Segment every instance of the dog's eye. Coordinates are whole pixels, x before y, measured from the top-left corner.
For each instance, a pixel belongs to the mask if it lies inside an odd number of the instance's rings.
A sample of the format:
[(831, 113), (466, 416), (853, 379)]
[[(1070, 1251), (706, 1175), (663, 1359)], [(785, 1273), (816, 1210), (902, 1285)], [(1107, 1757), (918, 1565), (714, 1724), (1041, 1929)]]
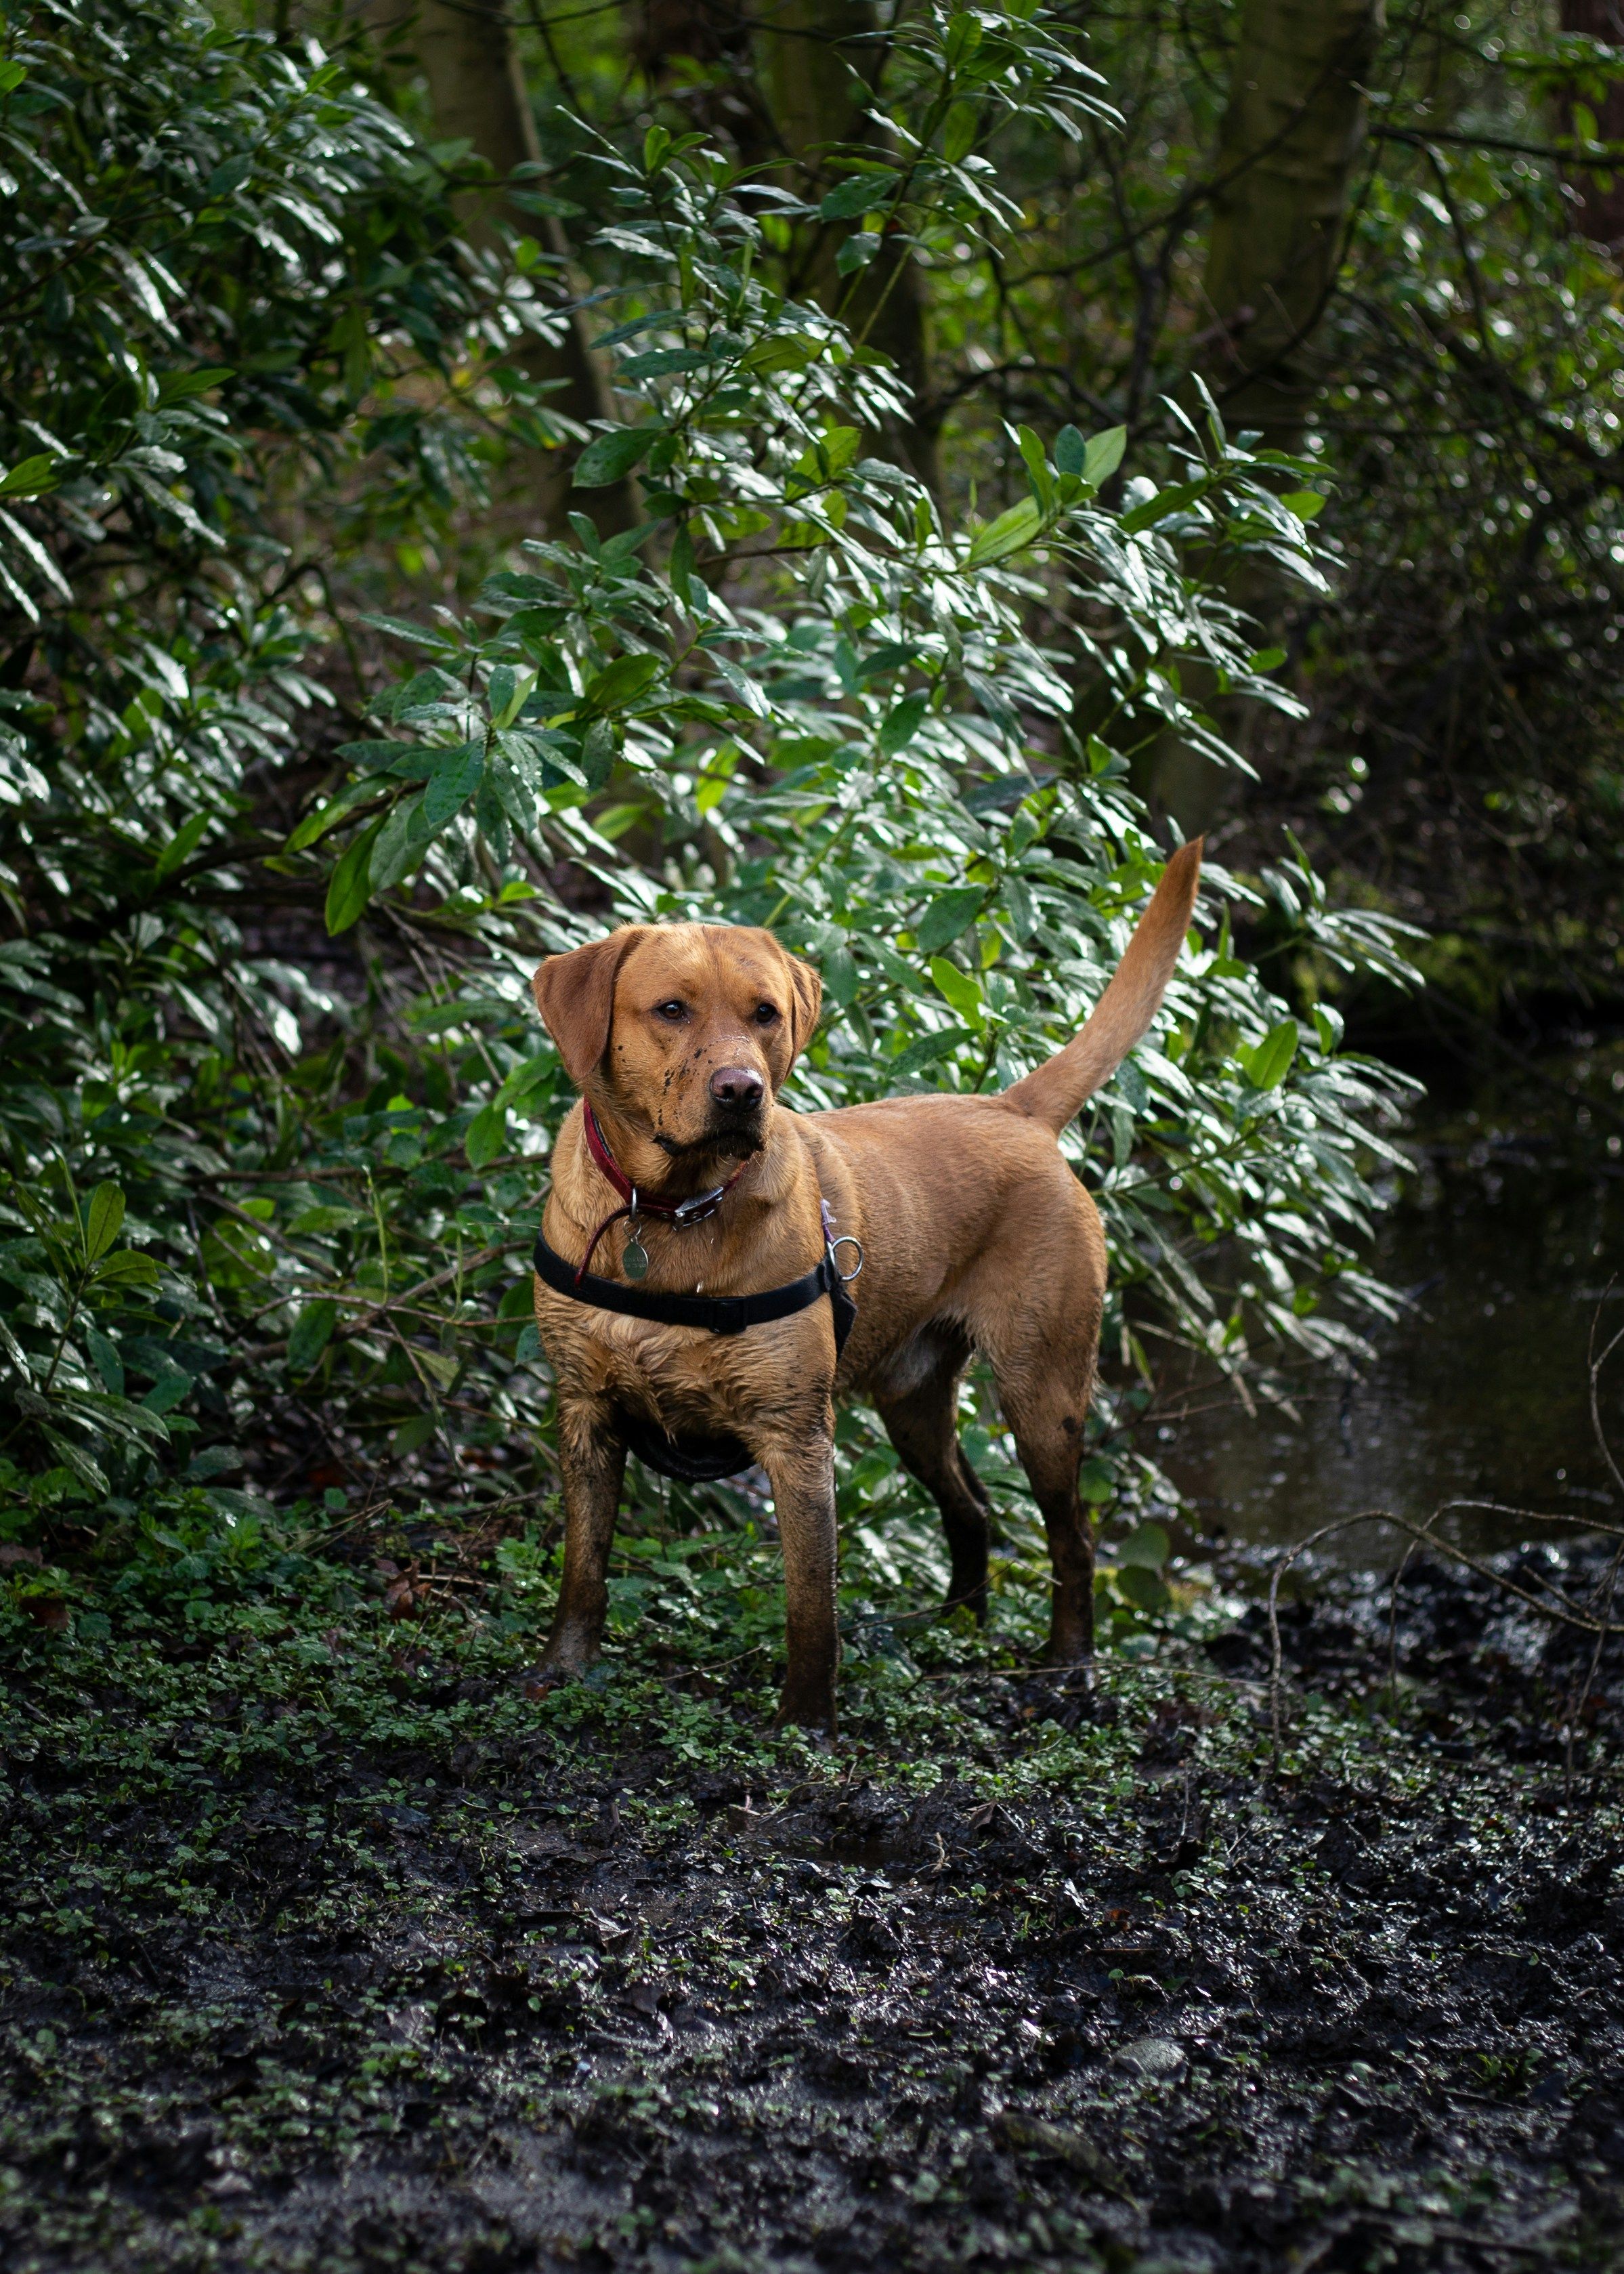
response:
[(671, 1022), (680, 1021), (686, 1014), (687, 1005), (680, 998), (671, 998), (655, 1006), (655, 1014), (662, 1019)]
[(780, 1015), (776, 1006), (770, 1003), (763, 1002), (757, 1007), (754, 1015), (756, 1024), (764, 1028), (777, 1023)]

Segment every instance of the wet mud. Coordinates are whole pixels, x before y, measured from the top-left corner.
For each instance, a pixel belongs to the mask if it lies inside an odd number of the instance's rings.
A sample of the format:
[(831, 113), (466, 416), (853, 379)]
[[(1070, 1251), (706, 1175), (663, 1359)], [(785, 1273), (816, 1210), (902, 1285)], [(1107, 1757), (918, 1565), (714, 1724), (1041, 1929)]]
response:
[[(1482, 1581), (1429, 1565), (1406, 1574), (1388, 1685), (1389, 1601), (1375, 1581), (1335, 1573), (1283, 1613), (1287, 1728), (1277, 1764), (1268, 1732), (1267, 1621), (1256, 1602), (1205, 1648), (1103, 1667), (1092, 1692), (1014, 1665), (846, 1668), (854, 1724), (828, 1752), (762, 1734), (753, 1702), (680, 1675), (637, 1688), (630, 1673), (540, 1708), (517, 1695), (504, 1661), (398, 1646), (309, 1717), (296, 1668), (276, 1693), (260, 1660), (320, 1651), (298, 1633), (151, 1645), (147, 1695), (94, 1675), (94, 1656), (17, 1670), (7, 1693), (0, 2240), (16, 2274), (69, 2268), (506, 2269), (1437, 2269), (1619, 2263), (1624, 2226), (1624, 1837), (1619, 1815), (1620, 1654), (1534, 1619)], [(1553, 1549), (1535, 1574), (1575, 1587), (1599, 1560)]]

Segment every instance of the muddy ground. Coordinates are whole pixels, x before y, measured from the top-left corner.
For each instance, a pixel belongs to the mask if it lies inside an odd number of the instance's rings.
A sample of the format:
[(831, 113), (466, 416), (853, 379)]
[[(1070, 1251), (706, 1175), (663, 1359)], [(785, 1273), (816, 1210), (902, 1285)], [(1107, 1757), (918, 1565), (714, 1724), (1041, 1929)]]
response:
[[(725, 1576), (732, 1630), (699, 1610), (662, 1642), (645, 1622), (593, 1683), (538, 1701), (514, 1681), (535, 1642), (523, 1557), (417, 1586), (415, 1618), (373, 1543), (350, 1555), (271, 1557), (245, 1579), (205, 1567), (188, 1602), (123, 1575), (81, 1598), (68, 1628), (12, 1633), (4, 1697), (0, 2248), (14, 2274), (70, 2269), (1464, 2269), (1624, 2264), (1624, 1850), (1618, 1760), (1624, 1659), (1526, 1615), (1486, 1583), (1432, 1565), (1406, 1575), (1389, 1690), (1387, 1595), (1374, 1581), (1326, 1577), (1285, 1615), (1287, 1731), (1274, 1764), (1258, 1604), (1104, 1660), (1092, 1695), (1023, 1666), (1019, 1643), (873, 1615), (852, 1624), (842, 1738), (825, 1749), (767, 1726), (772, 1605)], [(1584, 1550), (1539, 1550), (1506, 1568), (1577, 1591), (1601, 1568)]]

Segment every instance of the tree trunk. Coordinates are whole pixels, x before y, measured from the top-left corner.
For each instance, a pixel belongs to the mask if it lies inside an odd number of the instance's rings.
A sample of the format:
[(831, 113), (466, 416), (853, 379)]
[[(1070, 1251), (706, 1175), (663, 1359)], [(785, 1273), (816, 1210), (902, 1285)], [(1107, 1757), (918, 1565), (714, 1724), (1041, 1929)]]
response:
[(741, 165), (754, 171), (782, 154), (768, 120), (766, 104), (754, 66), (751, 19), (734, 0), (628, 0), (625, 14), (629, 50), (654, 91), (674, 100), (690, 126), (725, 146), (730, 141)]
[(1323, 372), (1313, 343), (1339, 266), (1350, 180), (1365, 126), (1365, 84), (1383, 25), (1383, 0), (1243, 0), (1229, 99), (1220, 135), (1213, 218), (1204, 280), (1207, 333), (1203, 370), (1231, 431), (1261, 429), (1266, 447), (1298, 449)]
[[(1575, 226), (1583, 235), (1602, 244), (1615, 255), (1624, 247), (1624, 167), (1600, 170), (1568, 164), (1563, 166), (1563, 179), (1576, 194)], [(1563, 33), (1583, 34), (1624, 50), (1624, 0), (1560, 0), (1560, 20)], [(1585, 102), (1596, 119), (1596, 139), (1624, 144), (1624, 81), (1611, 83), (1601, 100)], [(1575, 88), (1562, 104), (1564, 131), (1573, 132), (1575, 103), (1586, 98)]]
[[(472, 243), (488, 245), (497, 241), (497, 218), (507, 204), (502, 192), (517, 168), (541, 156), (533, 113), (525, 88), (504, 0), (368, 0), (367, 18), (376, 34), (397, 34), (404, 18), (426, 80), (437, 132), (445, 139), (466, 140), (491, 167), (500, 187), (492, 192), (471, 192), (461, 201), (461, 221)], [(530, 379), (556, 383), (545, 400), (582, 424), (614, 416), (609, 378), (590, 347), (586, 318), (572, 310), (558, 346), (535, 342), (516, 358)], [(550, 532), (563, 528), (571, 504), (588, 510), (604, 534), (630, 527), (638, 517), (636, 490), (629, 481), (571, 496), (569, 477), (573, 449), (536, 453), (540, 516)], [(508, 206), (506, 215), (523, 231), (538, 236), (552, 255), (567, 263), (570, 249), (557, 216), (534, 217)]]
[[(764, 0), (756, 25), (761, 80), (778, 144), (795, 163), (808, 197), (826, 192), (837, 177), (828, 161), (843, 147), (883, 148), (880, 130), (867, 115), (867, 102), (884, 56), (873, 0)], [(939, 419), (931, 407), (927, 290), (920, 265), (911, 253), (883, 252), (854, 280), (838, 275), (834, 260), (845, 228), (812, 228), (792, 257), (791, 288), (843, 316), (856, 340), (889, 356), (913, 396), (913, 416), (881, 437), (887, 454), (940, 493)]]
[[(1228, 104), (1219, 136), (1213, 214), (1204, 278), (1203, 373), (1230, 432), (1259, 431), (1263, 447), (1297, 452), (1324, 373), (1314, 342), (1339, 267), (1350, 187), (1365, 124), (1364, 86), (1383, 24), (1383, 0), (1242, 0)], [(1137, 787), (1192, 835), (1214, 821), (1232, 776), (1170, 729), (1159, 735), (1134, 770)], [(1242, 562), (1228, 579), (1228, 599), (1265, 623), (1279, 608), (1280, 589), (1267, 570)], [(1193, 659), (1182, 667), (1185, 692), (1209, 709), (1233, 741), (1243, 735), (1247, 721), (1217, 694), (1211, 670)]]

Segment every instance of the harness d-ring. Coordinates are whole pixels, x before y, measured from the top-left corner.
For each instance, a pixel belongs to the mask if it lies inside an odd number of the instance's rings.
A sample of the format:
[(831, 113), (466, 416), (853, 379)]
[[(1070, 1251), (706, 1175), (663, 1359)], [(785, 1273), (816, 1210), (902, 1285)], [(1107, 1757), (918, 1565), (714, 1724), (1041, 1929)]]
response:
[(860, 1276), (863, 1268), (864, 1255), (861, 1243), (852, 1235), (843, 1235), (830, 1242), (831, 1257), (837, 1257), (839, 1247), (849, 1245), (856, 1250), (857, 1259), (855, 1266), (849, 1271), (842, 1271), (836, 1261), (835, 1269), (843, 1284), (848, 1284)]

